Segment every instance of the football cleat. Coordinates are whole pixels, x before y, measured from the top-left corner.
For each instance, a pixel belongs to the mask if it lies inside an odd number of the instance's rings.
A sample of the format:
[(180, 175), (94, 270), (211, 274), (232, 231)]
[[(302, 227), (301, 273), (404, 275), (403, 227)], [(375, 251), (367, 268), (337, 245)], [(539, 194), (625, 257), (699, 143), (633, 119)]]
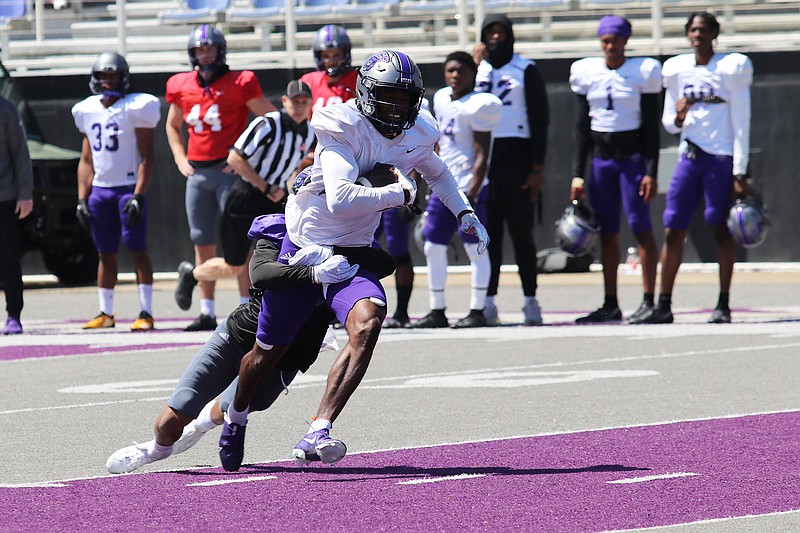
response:
[(644, 301), (640, 304), (639, 308), (630, 315), (627, 321), (628, 324), (639, 324), (646, 322), (642, 322), (653, 313), (654, 309), (654, 305), (647, 302), (648, 301)]
[(711, 317), (709, 318), (708, 323), (719, 324), (731, 323), (731, 313), (730, 309), (715, 309), (712, 313)]
[(156, 457), (147, 451), (152, 441), (143, 443), (125, 447), (113, 453), (107, 460), (106, 467), (109, 472), (114, 474), (129, 473), (143, 466), (168, 457), (170, 453), (161, 457)]
[(82, 329), (92, 329), (111, 328), (115, 328), (115, 320), (113, 315), (109, 315), (102, 312), (91, 320), (85, 323), (82, 327)]
[(191, 421), (188, 425), (184, 427), (181, 437), (174, 443), (172, 453), (173, 455), (182, 453), (195, 445), (204, 436), (207, 431), (202, 431), (198, 428), (196, 419)]
[(622, 315), (621, 311), (618, 307), (610, 308), (601, 307), (585, 316), (577, 318), (575, 322), (579, 324), (614, 322), (620, 322), (622, 319)]
[(489, 304), (487, 303), (484, 308), (483, 313), (486, 320), (487, 325), (492, 326), (500, 325), (499, 319), (498, 310), (495, 304)]
[(322, 429), (311, 433), (306, 434), (298, 443), (292, 451), (292, 456), (300, 465), (306, 465), (314, 461), (320, 461), (326, 464), (332, 464), (340, 460), (346, 455), (347, 447), (342, 441), (330, 438), (328, 429)]
[(455, 329), (482, 327), (487, 327), (487, 322), (483, 310), (471, 310), (467, 316), (460, 319), (455, 322), (452, 327)]
[(543, 323), (540, 306), (535, 297), (523, 306), (524, 322), (524, 326), (541, 326)]
[(433, 309), (426, 315), (419, 320), (411, 323), (406, 327), (410, 329), (427, 328), (446, 328), (450, 325), (443, 309)]
[(386, 318), (382, 327), (386, 329), (399, 329), (407, 327), (410, 322), (409, 316), (405, 315), (396, 315), (391, 317)]
[(154, 319), (150, 314), (145, 311), (141, 311), (137, 319), (133, 323), (131, 327), (131, 331), (148, 331), (154, 329)]
[(217, 325), (216, 318), (205, 314), (201, 314), (190, 324), (183, 330), (188, 332), (199, 331), (212, 331), (216, 329)]
[(177, 271), (178, 273), (178, 282), (174, 294), (175, 300), (180, 309), (185, 310), (190, 309), (192, 302), (192, 295), (194, 288), (198, 283), (193, 275), (194, 265), (188, 261), (184, 261), (179, 264)]
[(21, 334), (23, 331), (21, 323), (18, 317), (8, 316), (5, 326), (2, 332), (5, 335), (10, 335)]
[(631, 316), (628, 321), (628, 324), (666, 324), (673, 323), (674, 319), (673, 315), (670, 309), (665, 309), (657, 307), (652, 307), (645, 311), (638, 317)]
[(231, 472), (239, 470), (243, 461), (244, 453), (244, 444), (246, 428), (246, 424), (242, 425), (230, 423), (226, 420), (223, 426), (222, 433), (219, 440), (219, 457), (224, 470)]

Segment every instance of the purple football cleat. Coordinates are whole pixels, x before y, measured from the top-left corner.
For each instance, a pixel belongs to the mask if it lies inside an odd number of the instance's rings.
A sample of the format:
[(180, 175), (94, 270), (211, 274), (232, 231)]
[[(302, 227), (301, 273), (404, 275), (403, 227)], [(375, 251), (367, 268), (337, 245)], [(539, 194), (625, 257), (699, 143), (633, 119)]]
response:
[(231, 472), (238, 471), (242, 463), (244, 454), (244, 444), (246, 425), (242, 425), (230, 423), (226, 420), (223, 427), (219, 442), (219, 456), (224, 470)]
[(327, 464), (332, 464), (338, 461), (344, 457), (347, 451), (346, 445), (342, 441), (330, 438), (328, 429), (321, 429), (314, 432), (306, 434), (295, 447), (292, 453), (292, 457), (301, 465), (306, 465), (313, 461), (320, 461)]
[(3, 332), (4, 335), (11, 335), (20, 334), (23, 332), (21, 323), (18, 317), (8, 316)]

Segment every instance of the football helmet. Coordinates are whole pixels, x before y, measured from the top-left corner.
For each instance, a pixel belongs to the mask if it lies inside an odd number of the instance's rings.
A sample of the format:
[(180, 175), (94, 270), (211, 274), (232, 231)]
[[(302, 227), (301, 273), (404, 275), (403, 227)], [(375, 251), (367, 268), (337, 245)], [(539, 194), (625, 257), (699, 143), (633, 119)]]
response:
[(555, 223), (554, 232), (554, 238), (556, 245), (564, 251), (574, 256), (583, 256), (592, 249), (598, 238), (599, 228), (596, 223), (592, 212), (589, 207), (575, 200), (565, 210), (561, 218)]
[(195, 69), (199, 69), (200, 65), (195, 55), (195, 50), (197, 47), (211, 45), (217, 47), (217, 57), (214, 63), (210, 66), (213, 68), (218, 68), (226, 64), (226, 41), (221, 31), (208, 24), (202, 24), (190, 33), (187, 47), (190, 64)]
[(744, 199), (738, 199), (730, 209), (727, 221), (727, 227), (735, 242), (745, 248), (754, 248), (762, 244), (766, 238), (770, 224), (767, 211), (762, 202), (752, 194)]
[[(319, 71), (326, 71), (327, 75), (332, 76), (337, 76), (347, 71), (351, 66), (351, 42), (346, 32), (345, 28), (339, 25), (330, 24), (322, 27), (315, 33), (312, 44), (314, 60)], [(326, 68), (321, 56), (321, 51), (330, 49), (341, 49), (343, 53), (344, 57), (341, 63), (334, 67)]]
[[(412, 59), (401, 51), (385, 50), (373, 54), (358, 71), (358, 77), (356, 85), (356, 104), (361, 113), (368, 117), (382, 135), (396, 135), (413, 126), (419, 114), (424, 88), (420, 70)], [(386, 91), (400, 89), (408, 94), (408, 101), (400, 101), (384, 95)]]
[[(93, 65), (91, 75), (89, 86), (92, 93), (97, 95), (102, 94), (105, 96), (121, 96), (129, 90), (130, 86), (130, 76), (128, 63), (123, 56), (115, 52), (104, 52), (97, 57)], [(111, 90), (104, 90), (102, 85), (108, 83), (98, 79), (99, 73), (120, 73), (120, 79)]]

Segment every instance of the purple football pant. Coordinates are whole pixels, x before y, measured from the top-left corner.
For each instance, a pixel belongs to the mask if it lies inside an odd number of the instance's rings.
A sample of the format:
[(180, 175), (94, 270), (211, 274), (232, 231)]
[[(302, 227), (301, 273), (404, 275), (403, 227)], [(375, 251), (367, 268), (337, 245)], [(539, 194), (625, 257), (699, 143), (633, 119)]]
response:
[(733, 157), (729, 156), (708, 154), (698, 149), (695, 160), (682, 155), (673, 175), (667, 195), (663, 219), (664, 227), (682, 231), (688, 228), (692, 217), (700, 202), (701, 198), (705, 199), (704, 218), (708, 224), (716, 226), (725, 225), (731, 201), (733, 182)]
[(409, 240), (411, 224), (402, 219), (400, 213), (400, 209), (407, 209), (403, 207), (386, 210), (382, 213), (381, 220), (377, 235), (378, 237), (381, 232), (385, 234), (387, 250), (393, 257), (401, 257), (409, 255)]
[[(383, 288), (374, 273), (360, 269), (354, 277), (346, 281), (328, 286), (325, 296), (321, 285), (312, 285), (283, 290), (268, 290), (263, 293), (256, 337), (261, 345), (289, 346), (301, 328), (309, 318), (318, 305), (329, 305), (341, 323), (345, 324), (348, 315), (353, 306), (361, 299), (368, 298), (380, 306), (386, 306), (386, 296)], [(289, 259), (299, 248), (286, 237), (283, 242), (278, 262), (287, 264)]]
[(123, 208), (134, 193), (134, 186), (128, 186), (108, 188), (94, 186), (88, 199), (89, 210), (92, 217), (91, 228), (92, 236), (98, 251), (102, 253), (118, 253), (121, 240), (130, 251), (143, 251), (147, 249), (147, 222), (148, 216), (147, 201), (145, 200), (143, 207), (143, 218), (139, 223), (131, 227), (128, 226), (128, 216), (123, 212)]
[(643, 155), (637, 154), (627, 159), (592, 159), (592, 178), (588, 181), (587, 188), (590, 204), (603, 234), (614, 234), (620, 232), (620, 206), (624, 206), (629, 227), (634, 234), (647, 232), (652, 230), (649, 206), (639, 194), (640, 185), (646, 171), (646, 164)]
[[(478, 244), (478, 238), (474, 235), (465, 233), (460, 230), (460, 225), (456, 217), (442, 202), (435, 193), (431, 193), (426, 210), (427, 214), (425, 222), (424, 233), (425, 241), (446, 246), (457, 230), (463, 243)], [(486, 217), (486, 201), (488, 197), (488, 187), (484, 187), (479, 194), (477, 200), (477, 206), (474, 206), (475, 213), (480, 221), (485, 225)]]

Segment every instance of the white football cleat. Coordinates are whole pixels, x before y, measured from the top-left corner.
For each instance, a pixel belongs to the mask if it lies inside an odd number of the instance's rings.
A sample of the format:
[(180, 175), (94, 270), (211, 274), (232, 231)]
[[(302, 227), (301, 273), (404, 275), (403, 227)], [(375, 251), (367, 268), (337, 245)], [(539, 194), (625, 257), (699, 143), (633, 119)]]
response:
[(198, 428), (196, 419), (193, 419), (188, 425), (184, 427), (181, 437), (173, 444), (172, 455), (182, 453), (195, 445), (205, 434), (209, 430), (202, 431)]
[(167, 456), (156, 458), (152, 456), (148, 453), (148, 449), (152, 442), (152, 440), (141, 444), (134, 443), (134, 445), (125, 447), (113, 453), (108, 459), (106, 463), (106, 467), (109, 472), (115, 474), (127, 473), (132, 472), (143, 466), (162, 459), (166, 458)]

